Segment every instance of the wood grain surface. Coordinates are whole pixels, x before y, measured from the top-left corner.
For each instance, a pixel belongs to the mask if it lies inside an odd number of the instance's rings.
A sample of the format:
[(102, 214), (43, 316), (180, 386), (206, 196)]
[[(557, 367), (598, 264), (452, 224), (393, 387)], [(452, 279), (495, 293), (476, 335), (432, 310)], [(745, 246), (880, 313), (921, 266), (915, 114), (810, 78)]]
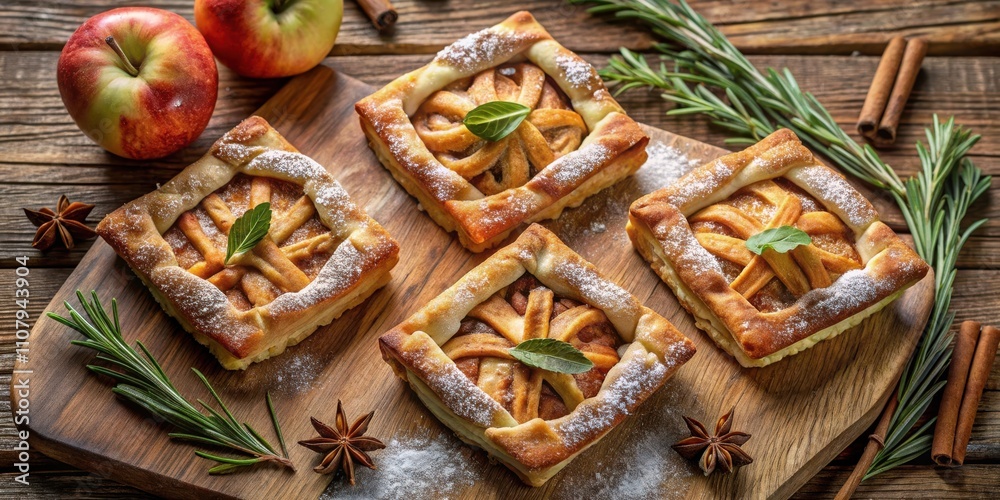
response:
[[(818, 54), (863, 52), (880, 55), (884, 43), (894, 35), (925, 36), (931, 41), (930, 54), (970, 54), (995, 55), (1000, 43), (1000, 0), (877, 0), (860, 3), (831, 0), (792, 0), (777, 2), (718, 0), (705, 1), (691, 0), (691, 4), (723, 31), (738, 48), (749, 53)], [(527, 0), (476, 0), (473, 9), (469, 2), (460, 0), (426, 2), (422, 0), (400, 0), (392, 2), (400, 16), (393, 33), (374, 37), (370, 23), (354, 1), (345, 2), (344, 20), (332, 55), (342, 55), (433, 52), (474, 29), (491, 25), (518, 10), (532, 10), (539, 21), (571, 50), (602, 51), (621, 45), (636, 49), (648, 49), (654, 40), (639, 27), (611, 23), (588, 15), (585, 6)], [(147, 0), (91, 0), (85, 3), (71, 4), (53, 0), (10, 0), (0, 15), (0, 42), (19, 50), (58, 49), (79, 25), (90, 16), (109, 9), (126, 5), (151, 5)], [(176, 12), (193, 21), (192, 2), (188, 0), (159, 0), (157, 6)]]
[[(220, 65), (219, 100), (209, 128), (191, 147), (166, 159), (143, 163), (114, 158), (86, 139), (66, 114), (55, 85), (56, 60), (67, 37), (86, 17), (116, 6), (140, 4), (173, 10), (191, 19), (191, 0), (91, 0), (84, 2), (11, 0), (0, 9), (0, 167), (0, 190), (5, 204), (0, 213), (0, 297), (14, 297), (14, 256), (30, 256), (32, 301), (28, 311), (34, 320), (91, 246), (88, 241), (72, 252), (56, 251), (43, 254), (29, 248), (33, 231), (19, 207), (52, 206), (60, 193), (97, 204), (91, 222), (172, 177), (182, 167), (205, 152), (211, 142), (267, 101), (286, 81), (242, 79)], [(950, 116), (984, 136), (970, 156), (987, 174), (1000, 174), (1000, 59), (996, 50), (998, 1), (884, 0), (774, 1), (691, 0), (692, 6), (724, 29), (744, 51), (770, 54), (749, 56), (758, 67), (789, 67), (804, 90), (814, 93), (844, 129), (851, 133), (884, 42), (894, 34), (924, 34), (932, 37), (931, 54), (959, 57), (927, 57), (900, 127), (898, 143), (879, 154), (903, 174), (911, 174), (920, 166), (913, 146), (935, 113)], [(352, 0), (345, 0), (344, 27), (328, 64), (374, 85), (381, 85), (405, 71), (423, 65), (437, 49), (467, 33), (493, 24), (517, 8), (531, 9), (556, 37), (599, 67), (622, 45), (642, 50), (652, 40), (644, 30), (592, 17), (562, 1), (476, 2), (476, 10), (458, 1), (397, 0), (402, 9), (400, 27), (393, 33), (379, 36)], [(970, 444), (968, 465), (959, 469), (936, 469), (927, 458), (862, 483), (857, 498), (994, 498), (1000, 489), (1000, 359), (987, 383)], [(146, 495), (94, 474), (80, 471), (32, 450), (30, 487), (14, 483), (16, 431), (9, 415), (0, 420), (0, 498), (101, 498)], [(1000, 324), (1000, 228), (996, 220), (975, 235), (959, 256), (959, 270), (952, 307), (958, 319)], [(643, 122), (721, 147), (729, 134), (697, 116), (665, 116), (670, 106), (655, 93), (636, 89), (618, 98), (631, 115)], [(796, 498), (832, 498), (860, 453), (863, 439), (857, 440), (800, 490)], [(14, 328), (0, 328), (0, 413), (11, 414), (6, 393), (14, 358)], [(970, 217), (995, 216), (1000, 212), (1000, 182), (974, 208)], [(0, 317), (12, 322), (15, 307), (12, 300), (0, 301)], [(893, 222), (890, 204), (881, 203), (882, 216)], [(857, 49), (865, 55), (848, 56)]]
[[(589, 489), (587, 479), (602, 468), (623, 470), (622, 460), (662, 469), (663, 485), (649, 492), (688, 491), (688, 497), (785, 498), (793, 493), (872, 423), (918, 340), (932, 301), (931, 277), (923, 281), (884, 311), (853, 330), (798, 355), (763, 369), (743, 369), (694, 327), (690, 317), (632, 248), (623, 230), (629, 202), (671, 181), (675, 172), (641, 172), (596, 195), (548, 226), (604, 273), (675, 324), (698, 344), (699, 353), (632, 419), (582, 456), (542, 489), (527, 488), (499, 464), (484, 469), (473, 485), (453, 493), (471, 497), (536, 498), (551, 496), (574, 497)], [(449, 435), (381, 360), (375, 338), (447, 287), (485, 257), (468, 252), (420, 211), (366, 148), (352, 105), (373, 88), (323, 66), (291, 81), (258, 111), (293, 144), (328, 168), (355, 199), (401, 243), (400, 262), (389, 285), (343, 317), (284, 354), (240, 372), (226, 372), (161, 310), (143, 286), (104, 242), (95, 243), (57, 294), (49, 310), (55, 310), (77, 290), (97, 290), (105, 300), (117, 297), (127, 338), (143, 340), (186, 395), (205, 392), (185, 368), (193, 366), (206, 373), (234, 411), (259, 428), (267, 428), (262, 402), (266, 390), (273, 391), (290, 443), (313, 435), (306, 415), (330, 421), (336, 399), (343, 399), (354, 412), (376, 410), (370, 433), (386, 440)], [(49, 456), (153, 493), (179, 497), (230, 496), (250, 498), (314, 497), (323, 492), (329, 479), (307, 471), (316, 455), (293, 445), (290, 456), (300, 469), (298, 474), (266, 468), (227, 477), (208, 477), (205, 462), (194, 457), (190, 446), (168, 442), (162, 427), (134, 408), (116, 401), (108, 389), (109, 381), (88, 375), (84, 367), (94, 353), (68, 345), (78, 334), (51, 320), (41, 320), (30, 334), (35, 354), (29, 363), (15, 364), (15, 380), (20, 370), (31, 370), (33, 417), (29, 429), (35, 446)], [(757, 461), (736, 475), (702, 478), (675, 454), (667, 453), (667, 461), (650, 461), (634, 444), (652, 434), (665, 448), (683, 434), (682, 413), (708, 422), (737, 405), (736, 427), (755, 435), (746, 448)], [(724, 150), (649, 127), (652, 147), (672, 147), (692, 160), (712, 159)], [(360, 485), (350, 491), (361, 496), (380, 496), (377, 472), (361, 475)], [(630, 481), (629, 476), (605, 472), (608, 481)], [(391, 461), (391, 449), (375, 454), (376, 460)], [(312, 366), (290, 386), (285, 379)], [(453, 457), (459, 463), (467, 453)]]

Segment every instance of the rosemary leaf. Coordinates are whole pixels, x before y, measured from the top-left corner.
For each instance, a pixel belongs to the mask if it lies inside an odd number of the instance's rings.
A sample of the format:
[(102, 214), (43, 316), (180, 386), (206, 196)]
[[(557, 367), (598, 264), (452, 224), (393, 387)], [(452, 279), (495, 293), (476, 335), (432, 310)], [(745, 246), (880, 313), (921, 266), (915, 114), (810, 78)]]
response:
[(275, 410), (269, 390), (266, 394), (266, 401), (273, 425), (281, 448), (284, 456), (288, 458), (288, 452), (280, 425)]

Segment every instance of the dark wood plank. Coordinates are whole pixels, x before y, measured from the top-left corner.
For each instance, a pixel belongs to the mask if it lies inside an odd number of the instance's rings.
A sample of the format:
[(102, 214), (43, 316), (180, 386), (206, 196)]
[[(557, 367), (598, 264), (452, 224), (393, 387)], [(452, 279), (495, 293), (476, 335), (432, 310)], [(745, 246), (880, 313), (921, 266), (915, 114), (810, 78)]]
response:
[[(58, 54), (49, 52), (0, 53), (0, 108), (3, 112), (0, 131), (0, 173), (7, 174), (24, 167), (129, 165), (139, 167), (139, 162), (127, 162), (106, 153), (91, 143), (75, 126), (63, 107), (53, 74)], [(972, 152), (989, 174), (1000, 174), (1000, 165), (987, 158), (1000, 156), (1000, 58), (927, 58), (901, 123), (897, 144), (881, 154), (903, 175), (911, 174), (920, 166), (912, 145), (923, 138), (923, 129), (930, 123), (932, 114), (952, 116), (984, 137)], [(752, 56), (751, 60), (760, 67), (790, 68), (803, 89), (816, 95), (843, 128), (851, 132), (879, 58), (873, 57)], [(201, 154), (218, 134), (223, 132), (258, 107), (283, 84), (283, 80), (244, 80), (226, 69), (220, 68), (220, 97), (210, 126), (199, 140), (187, 150), (164, 160), (140, 164), (146, 168), (180, 168)], [(663, 113), (671, 107), (654, 92), (635, 90), (619, 96), (623, 106), (640, 122), (698, 137), (709, 144), (721, 146), (728, 135), (699, 118), (666, 117)], [(372, 64), (369, 56), (346, 56), (329, 58), (329, 63), (348, 74), (376, 86), (384, 85), (402, 73), (425, 64), (432, 56), (425, 55), (379, 56), (379, 64)], [(599, 68), (606, 64), (608, 55), (584, 53), (583, 57)], [(115, 179), (93, 179), (97, 182)]]
[[(931, 54), (993, 54), (1000, 45), (1000, 2), (968, 0), (883, 0), (861, 3), (831, 0), (782, 2), (777, 9), (773, 3), (723, 0), (703, 1), (691, 0), (691, 4), (730, 37), (735, 45), (748, 53), (850, 54), (853, 50), (878, 55), (888, 39), (895, 35), (919, 35), (929, 38)], [(404, 53), (432, 53), (468, 32), (491, 25), (517, 10), (529, 10), (558, 38), (571, 49), (585, 51), (611, 51), (623, 45), (636, 49), (648, 49), (653, 39), (641, 28), (624, 24), (613, 24), (586, 14), (584, 6), (573, 6), (561, 1), (499, 0), (477, 1), (474, 8), (459, 0), (427, 2), (416, 0), (401, 0), (394, 3), (400, 15), (394, 34), (379, 36), (354, 2), (346, 1), (344, 20), (333, 55)], [(109, 0), (96, 0), (83, 4), (70, 4), (54, 1), (13, 0), (0, 15), (0, 48), (19, 50), (45, 49), (56, 51), (86, 18), (113, 7), (136, 4), (166, 8), (193, 20), (191, 2), (171, 0), (113, 2)]]
[[(975, 499), (996, 498), (996, 494), (1000, 487), (1000, 476), (997, 465), (968, 465), (955, 469), (939, 469), (927, 466), (911, 466), (907, 465), (880, 475), (862, 483), (856, 492), (854, 498), (894, 498)], [(791, 498), (804, 500), (833, 499), (842, 484), (846, 481), (852, 470), (849, 466), (832, 466), (824, 469)]]
[(9, 472), (0, 473), (0, 480), (4, 486), (0, 488), (0, 500), (13, 500), (22, 499), (28, 496), (33, 499), (62, 499), (71, 498), (104, 499), (126, 498), (140, 500), (160, 498), (91, 473), (79, 471), (38, 471), (32, 470), (29, 477), (30, 485), (25, 486), (15, 482), (17, 474)]

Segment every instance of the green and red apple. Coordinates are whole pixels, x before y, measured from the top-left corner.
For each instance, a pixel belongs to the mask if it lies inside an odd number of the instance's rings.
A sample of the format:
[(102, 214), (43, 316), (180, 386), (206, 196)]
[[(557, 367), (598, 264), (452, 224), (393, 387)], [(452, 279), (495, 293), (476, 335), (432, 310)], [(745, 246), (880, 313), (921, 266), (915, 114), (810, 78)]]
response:
[(319, 64), (332, 49), (340, 27), (343, 11), (343, 0), (195, 0), (194, 12), (196, 24), (220, 62), (242, 76), (256, 78), (269, 78), (290, 76), (304, 72)]
[(127, 158), (146, 159), (163, 157), (184, 148), (200, 135), (207, 125), (214, 109), (218, 90), (218, 72), (210, 49), (197, 29), (181, 16), (161, 9), (129, 7), (111, 10), (90, 18), (72, 35), (61, 53), (57, 70), (59, 90), (67, 110), (84, 133), (108, 151)]

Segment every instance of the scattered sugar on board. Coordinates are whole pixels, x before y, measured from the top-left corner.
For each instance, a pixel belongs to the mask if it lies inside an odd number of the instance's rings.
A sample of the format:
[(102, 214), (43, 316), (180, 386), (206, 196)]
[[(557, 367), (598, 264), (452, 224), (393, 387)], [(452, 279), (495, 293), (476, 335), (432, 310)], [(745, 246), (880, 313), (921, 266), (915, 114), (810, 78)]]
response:
[[(591, 450), (587, 451), (567, 467), (560, 481), (554, 490), (553, 498), (560, 500), (587, 498), (602, 498), (630, 500), (682, 498), (686, 493), (688, 480), (695, 476), (695, 469), (669, 447), (684, 436), (685, 431), (680, 408), (682, 397), (679, 391), (668, 382), (652, 399)], [(607, 453), (608, 447), (613, 445), (617, 453)]]
[(647, 160), (634, 176), (646, 192), (650, 192), (656, 189), (669, 185), (686, 173), (698, 166), (700, 160), (687, 158), (685, 154), (678, 149), (667, 145), (657, 139), (649, 143), (646, 148)]
[(315, 356), (302, 348), (291, 347), (294, 352), (286, 352), (285, 356), (292, 354), (273, 375), (273, 388), (284, 393), (300, 394), (312, 389), (315, 382), (322, 369), (322, 365)]
[(625, 229), (628, 207), (631, 201), (643, 193), (633, 189), (636, 185), (628, 178), (617, 185), (603, 190), (589, 197), (579, 207), (567, 209), (559, 219), (550, 223), (548, 227), (558, 234), (561, 239), (572, 248), (585, 251), (590, 246), (586, 243), (599, 234), (602, 241), (611, 241), (619, 243), (627, 243), (628, 239)]
[(387, 448), (370, 453), (378, 469), (372, 470), (356, 465), (357, 486), (352, 486), (345, 481), (333, 481), (320, 498), (324, 500), (341, 499), (432, 499), (461, 497), (463, 492), (485, 479), (488, 466), (481, 453), (463, 444), (458, 439), (445, 432), (435, 436), (421, 435), (393, 438), (386, 442)]

